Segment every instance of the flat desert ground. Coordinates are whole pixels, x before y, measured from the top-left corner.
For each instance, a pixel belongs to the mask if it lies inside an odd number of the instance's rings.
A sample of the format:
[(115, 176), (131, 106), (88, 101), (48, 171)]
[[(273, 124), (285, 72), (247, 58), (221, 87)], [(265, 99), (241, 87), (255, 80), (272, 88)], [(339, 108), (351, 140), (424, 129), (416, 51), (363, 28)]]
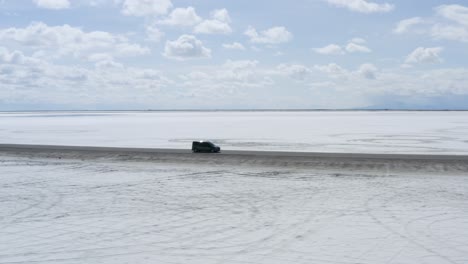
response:
[[(380, 161), (379, 167), (367, 162), (351, 166), (339, 162), (334, 165), (310, 164), (297, 165), (279, 160), (272, 161), (243, 158), (233, 162), (218, 156), (200, 156), (196, 154), (183, 158), (160, 156), (148, 159), (124, 155), (96, 155), (92, 153), (32, 153), (0, 150), (0, 263), (204, 263), (250, 264), (255, 263), (334, 263), (339, 264), (412, 263), (468, 263), (468, 166), (465, 161), (452, 165), (413, 161)], [(120, 123), (107, 117), (100, 120), (75, 117), (36, 117), (49, 120), (47, 127), (26, 113), (27, 117), (1, 117), (0, 134), (5, 137), (3, 143), (17, 143), (94, 145), (104, 130), (108, 132), (106, 145), (113, 145), (136, 127), (124, 126), (114, 136), (104, 122)], [(466, 115), (456, 114), (437, 124), (429, 123), (430, 117), (424, 117), (424, 125), (396, 129), (405, 130), (406, 141), (392, 139), (391, 132), (380, 132), (377, 124), (372, 134), (359, 134), (357, 124), (351, 127), (344, 143), (365, 145), (361, 149), (380, 149), (382, 153), (389, 153), (399, 145), (406, 144), (401, 153), (422, 152), (419, 146), (427, 148), (424, 153), (466, 153)], [(188, 142), (187, 131), (171, 133), (162, 128), (169, 138), (160, 133), (139, 132), (141, 137), (120, 145), (138, 146), (152, 136), (161, 139), (154, 144), (159, 147)], [(287, 146), (275, 144), (283, 137), (273, 130), (272, 140), (258, 134), (252, 138), (240, 136), (227, 142), (260, 142), (260, 137), (268, 142), (263, 149)], [(291, 133), (288, 143), (291, 151), (298, 146), (292, 143), (299, 142), (310, 149), (318, 142)], [(371, 140), (352, 143), (355, 137), (388, 139), (383, 147)], [(322, 145), (322, 150), (335, 151), (340, 146)], [(451, 132), (439, 133), (443, 126), (452, 128)], [(416, 134), (423, 132), (426, 137), (416, 138)], [(225, 139), (231, 131), (224, 127)], [(322, 139), (330, 138), (323, 129)], [(351, 149), (351, 145), (345, 145), (342, 149)], [(67, 127), (74, 120), (75, 127)]]
[(368, 153), (461, 154), (468, 154), (468, 111), (453, 112), (449, 111), (430, 112), (380, 111), (371, 112), (363, 111), (315, 111), (291, 112), (287, 111), (267, 112), (250, 111), (238, 112), (213, 111), (209, 112), (183, 112), (179, 111), (157, 112), (86, 112), (20, 112), (0, 113), (0, 143), (93, 146), (190, 149), (192, 139), (212, 140), (224, 149), (239, 150), (278, 150), (283, 151)]

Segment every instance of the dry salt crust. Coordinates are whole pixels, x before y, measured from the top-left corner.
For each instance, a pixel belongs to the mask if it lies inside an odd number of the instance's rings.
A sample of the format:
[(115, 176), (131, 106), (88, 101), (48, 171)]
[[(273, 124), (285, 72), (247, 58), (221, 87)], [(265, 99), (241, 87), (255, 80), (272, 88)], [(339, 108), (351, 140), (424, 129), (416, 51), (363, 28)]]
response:
[(271, 150), (294, 151), (370, 153), (455, 154), (468, 154), (468, 112), (322, 112), (221, 112), (44, 112), (22, 113), (0, 113), (0, 143), (35, 144), (126, 147), (173, 148), (186, 149), (190, 147), (190, 142), (195, 139), (210, 139), (221, 145), (222, 149), (243, 150)]
[(148, 162), (116, 160), (111, 157), (91, 159), (80, 157), (61, 159), (0, 153), (0, 263), (118, 263), (224, 263), (228, 264), (265, 263), (330, 263), (334, 264), (417, 263), (468, 263), (468, 175), (463, 173), (431, 172), (409, 173), (388, 171), (379, 173), (362, 170), (335, 171), (323, 169), (241, 164), (236, 165), (222, 164), (216, 165), (153, 161)]

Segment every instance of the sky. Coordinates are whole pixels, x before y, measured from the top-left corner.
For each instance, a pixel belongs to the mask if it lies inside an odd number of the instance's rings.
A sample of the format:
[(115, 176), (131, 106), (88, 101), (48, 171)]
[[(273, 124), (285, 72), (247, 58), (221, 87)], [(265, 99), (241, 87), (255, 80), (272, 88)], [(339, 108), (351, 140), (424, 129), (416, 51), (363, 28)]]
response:
[(0, 110), (58, 110), (239, 109), (468, 109), (468, 0), (441, 1), (437, 0), (412, 1), (404, 0), (239, 0), (233, 1), (207, 0), (0, 0)]

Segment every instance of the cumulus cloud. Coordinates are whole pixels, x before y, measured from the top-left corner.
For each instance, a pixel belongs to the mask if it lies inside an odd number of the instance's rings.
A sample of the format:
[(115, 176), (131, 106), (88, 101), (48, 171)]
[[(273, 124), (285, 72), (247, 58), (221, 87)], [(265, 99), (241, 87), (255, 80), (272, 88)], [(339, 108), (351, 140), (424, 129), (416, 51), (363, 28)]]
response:
[(250, 38), (250, 41), (254, 43), (271, 44), (277, 44), (289, 42), (293, 37), (292, 33), (291, 33), (284, 27), (273, 27), (269, 29), (260, 32), (256, 32), (258, 31), (250, 25), (247, 30), (243, 33), (246, 35)]
[(304, 81), (305, 80), (311, 75), (312, 71), (311, 69), (310, 69), (306, 66), (299, 64), (281, 64), (277, 66), (277, 70), (278, 70), (280, 74), (285, 75), (292, 79), (300, 81)]
[(256, 60), (228, 60), (223, 64), (223, 68), (235, 71), (244, 69), (249, 68), (254, 68), (260, 63)]
[(438, 23), (434, 24), (431, 30), (431, 34), (433, 38), (440, 39), (453, 40), (457, 41), (468, 42), (468, 7), (463, 6), (454, 4), (455, 5), (442, 5), (435, 8), (436, 14), (438, 16), (452, 22), (452, 24), (444, 23)]
[(347, 44), (345, 48), (347, 52), (354, 53), (359, 52), (363, 53), (367, 53), (372, 52), (369, 48), (363, 45), (357, 44), (353, 42), (351, 42)]
[(164, 31), (163, 33), (156, 25), (152, 24), (153, 25), (148, 25), (146, 28), (146, 35), (148, 40), (156, 43), (160, 42), (164, 35)]
[[(347, 70), (336, 64), (332, 63), (327, 65), (316, 65), (314, 69), (326, 74), (331, 79), (320, 81), (327, 83), (333, 82), (332, 87), (326, 87), (338, 91), (346, 91), (345, 95), (350, 96), (354, 93), (363, 95), (369, 99), (376, 95), (388, 94), (387, 95), (408, 97), (410, 95), (415, 95), (419, 97), (436, 96), (455, 94), (468, 94), (468, 75), (462, 75), (467, 73), (468, 69), (442, 69), (422, 71), (403, 69), (388, 69), (384, 71), (380, 71), (376, 66), (370, 63), (366, 63), (361, 65), (354, 71)], [(339, 96), (340, 92), (334, 92), (335, 96)]]
[(203, 43), (194, 36), (192, 35), (181, 35), (177, 40), (173, 41), (167, 41), (165, 47), (163, 55), (168, 58), (179, 60), (183, 60), (201, 58), (207, 58), (211, 57), (211, 50), (203, 46)]
[(92, 62), (105, 61), (113, 61), (114, 59), (115, 58), (111, 55), (107, 53), (93, 53), (95, 54), (90, 54), (87, 58), (88, 60)]
[(455, 41), (468, 42), (468, 28), (463, 27), (455, 25), (449, 25), (435, 24), (431, 29), (431, 36), (436, 39), (440, 39), (449, 40)]
[(158, 23), (167, 25), (180, 26), (193, 26), (197, 24), (202, 21), (201, 17), (198, 16), (194, 8), (192, 7), (188, 7), (186, 8), (177, 8), (172, 11), (167, 18), (159, 21)]
[(435, 8), (437, 15), (456, 22), (457, 23), (461, 25), (468, 26), (468, 7), (463, 6), (454, 4), (455, 5), (442, 5)]
[(235, 42), (231, 44), (225, 44), (221, 45), (226, 49), (239, 50), (245, 50), (245, 48), (241, 43)]
[(162, 15), (167, 14), (170, 8), (172, 8), (172, 4), (171, 0), (124, 0), (122, 6), (122, 10), (121, 10), (124, 15), (133, 16), (141, 16)]
[(116, 56), (125, 57), (130, 57), (143, 55), (151, 53), (150, 52), (149, 48), (141, 46), (141, 45), (133, 43), (120, 43), (114, 46)]
[[(258, 100), (252, 96), (253, 88), (267, 87), (274, 83), (271, 77), (275, 74), (270, 71), (259, 68), (259, 62), (255, 60), (227, 60), (224, 64), (211, 67), (206, 67), (201, 71), (194, 71), (188, 74), (181, 76), (183, 86), (191, 90), (190, 96), (209, 96), (209, 98), (218, 97), (227, 97), (231, 100), (237, 96), (242, 96), (239, 98), (243, 102), (250, 99), (258, 106)], [(245, 96), (241, 91), (248, 87), (250, 96)]]
[(222, 66), (222, 70), (217, 72), (217, 78), (226, 81), (233, 81), (238, 82), (247, 83), (251, 81), (255, 82), (256, 77), (255, 70), (259, 62), (255, 60), (239, 60), (235, 61), (231, 60), (227, 60)]
[(111, 53), (116, 56), (137, 56), (150, 53), (150, 50), (135, 43), (131, 43), (126, 37), (102, 31), (96, 31), (86, 32), (81, 29), (67, 25), (59, 26), (50, 26), (41, 22), (35, 22), (24, 28), (17, 28), (13, 27), (0, 30), (0, 42), (25, 46), (45, 56), (60, 57), (70, 55), (70, 56), (79, 57), (94, 53), (99, 53), (104, 52)]
[(362, 77), (368, 79), (372, 79), (370, 80), (376, 79), (376, 74), (377, 76), (378, 69), (375, 65), (368, 63), (364, 64), (363, 64), (359, 67), (358, 72)]
[(364, 13), (390, 12), (390, 11), (394, 10), (394, 5), (388, 3), (384, 3), (380, 4), (379, 3), (371, 2), (367, 0), (325, 0), (330, 4), (339, 7), (341, 7), (346, 8), (352, 11)]
[(121, 63), (116, 62), (112, 59), (103, 59), (105, 60), (100, 60), (96, 61), (95, 66), (96, 69), (107, 69), (105, 70), (114, 69), (123, 69), (124, 67), (125, 66)]
[(15, 51), (11, 52), (7, 49), (4, 47), (0, 47), (0, 64), (20, 64), (23, 62), (25, 57), (23, 53), (19, 51)]
[(48, 9), (57, 9), (55, 10), (62, 9), (66, 9), (70, 7), (70, 3), (69, 0), (33, 0), (33, 1), (38, 7)]
[[(216, 101), (219, 105), (207, 107), (224, 107), (231, 102), (250, 102), (241, 106), (258, 106), (259, 98), (263, 99), (261, 107), (267, 108), (277, 106), (286, 100), (290, 104), (308, 106), (312, 96), (316, 102), (326, 100), (323, 107), (349, 107), (348, 103), (352, 102), (351, 108), (372, 105), (374, 96), (400, 96), (417, 100), (431, 96), (437, 100), (437, 96), (449, 96), (468, 95), (468, 69), (459, 68), (419, 71), (392, 69), (381, 71), (368, 62), (351, 71), (336, 64), (318, 65), (312, 68), (301, 64), (283, 64), (276, 66), (266, 66), (255, 60), (227, 61), (223, 64), (200, 67), (195, 71), (181, 69), (179, 78), (173, 80), (166, 77), (163, 70), (131, 67), (113, 61), (113, 57), (106, 53), (89, 55), (90, 62), (96, 62), (95, 67), (72, 65), (53, 65), (49, 59), (42, 60), (26, 56), (21, 52), (0, 47), (0, 96), (4, 102), (21, 102), (22, 106), (43, 104), (49, 107), (58, 105), (65, 108), (122, 107), (151, 108), (155, 105), (162, 107), (188, 107), (199, 106), (200, 101)], [(284, 89), (280, 89), (286, 83), (303, 92), (299, 94), (284, 94)], [(201, 98), (214, 98), (217, 100), (198, 100)], [(194, 101), (180, 101), (191, 97)], [(299, 81), (291, 83), (290, 78)], [(0, 104), (5, 109), (9, 108), (4, 104)], [(308, 91), (310, 96), (305, 96)]]
[(342, 47), (336, 44), (330, 44), (321, 48), (317, 48), (313, 49), (315, 52), (320, 54), (327, 55), (340, 55), (344, 54)]
[[(417, 17), (403, 20), (399, 22), (394, 30), (395, 33), (405, 33), (409, 32), (421, 34), (426, 34), (437, 40), (447, 40), (464, 42), (468, 42), (468, 7), (454, 4), (452, 5), (442, 5), (435, 8), (435, 16), (428, 18), (421, 18)], [(417, 31), (413, 29), (417, 26)]]
[(216, 20), (205, 20), (199, 24), (195, 27), (194, 32), (198, 34), (228, 34), (232, 32), (232, 30), (229, 24)]
[(372, 50), (364, 45), (366, 42), (366, 40), (361, 38), (352, 38), (354, 39), (350, 40), (346, 46), (342, 47), (340, 45), (334, 44), (330, 44), (321, 48), (317, 48), (313, 49), (315, 52), (320, 54), (327, 55), (342, 55), (346, 53), (346, 52), (351, 53), (367, 53), (372, 52)]
[(228, 34), (232, 32), (230, 25), (231, 21), (228, 11), (225, 9), (218, 9), (220, 10), (215, 10), (211, 12), (211, 19), (204, 20), (195, 27), (194, 30), (195, 33), (204, 34)]
[(337, 64), (335, 63), (329, 63), (331, 64), (323, 65), (315, 65), (314, 68), (315, 69), (319, 71), (327, 74), (331, 77), (335, 78), (339, 77), (343, 77), (347, 75), (349, 73), (348, 71)]
[(232, 22), (231, 21), (231, 19), (227, 10), (225, 9), (219, 9), (211, 12), (211, 15), (213, 19), (223, 22), (228, 23)]
[(395, 33), (400, 34), (408, 32), (412, 28), (417, 25), (419, 25), (425, 23), (424, 19), (423, 19), (419, 17), (414, 17), (412, 18), (406, 19), (399, 21), (394, 30), (392, 31)]
[[(123, 107), (121, 104), (137, 106), (151, 106), (162, 96), (157, 92), (171, 84), (171, 80), (164, 76), (163, 72), (154, 69), (127, 67), (106, 59), (106, 55), (102, 57), (96, 56), (96, 68), (73, 65), (56, 65), (48, 61), (22, 55), (23, 63), (13, 63), (10, 57), (8, 64), (0, 63), (0, 82), (2, 86), (0, 93), (1, 98), (10, 102), (22, 102), (33, 105), (42, 104), (48, 107), (55, 106), (62, 108), (85, 108), (89, 105), (93, 105), (107, 107), (111, 105)], [(4, 59), (5, 49), (0, 47), (0, 61)], [(15, 51), (11, 52), (7, 51), (10, 55), (20, 53)], [(3, 93), (6, 90), (10, 92)]]
[(440, 56), (440, 54), (443, 50), (443, 48), (441, 47), (426, 48), (422, 47), (418, 47), (418, 48), (408, 55), (405, 62), (407, 64), (428, 63), (433, 63), (431, 64), (443, 62)]

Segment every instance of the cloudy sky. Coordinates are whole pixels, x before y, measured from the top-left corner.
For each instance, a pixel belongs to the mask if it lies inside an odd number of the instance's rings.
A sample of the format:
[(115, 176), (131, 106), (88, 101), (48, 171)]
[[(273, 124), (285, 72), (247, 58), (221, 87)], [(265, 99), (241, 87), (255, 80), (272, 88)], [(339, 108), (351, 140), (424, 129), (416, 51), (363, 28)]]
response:
[(275, 108), (288, 109), (323, 108), (398, 108), (453, 109), (468, 108), (468, 0), (443, 1), (439, 0), (410, 1), (406, 0), (237, 0), (233, 1), (205, 0), (0, 0), (0, 110), (67, 109), (207, 109)]

